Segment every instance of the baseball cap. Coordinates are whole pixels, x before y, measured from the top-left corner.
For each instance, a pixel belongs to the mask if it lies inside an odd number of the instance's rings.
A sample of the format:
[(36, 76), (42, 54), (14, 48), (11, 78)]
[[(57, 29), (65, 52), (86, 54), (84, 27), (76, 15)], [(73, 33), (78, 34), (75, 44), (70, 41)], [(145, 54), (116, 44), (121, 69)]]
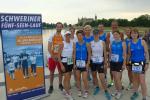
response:
[(64, 36), (69, 35), (71, 35), (71, 32), (70, 31), (66, 31), (64, 35)]

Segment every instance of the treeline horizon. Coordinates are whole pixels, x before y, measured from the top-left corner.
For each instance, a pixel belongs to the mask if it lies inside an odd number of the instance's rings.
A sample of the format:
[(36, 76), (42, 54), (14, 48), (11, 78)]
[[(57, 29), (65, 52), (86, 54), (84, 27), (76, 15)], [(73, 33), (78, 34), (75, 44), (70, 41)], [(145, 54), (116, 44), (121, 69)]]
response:
[[(63, 23), (64, 25), (64, 27), (76, 26), (78, 27), (86, 25), (91, 25), (92, 27), (96, 27), (100, 24), (104, 24), (105, 27), (109, 27), (111, 26), (111, 22), (114, 20), (118, 21), (119, 25), (119, 26), (124, 27), (150, 27), (150, 15), (146, 14), (144, 15), (142, 15), (136, 18), (134, 18), (130, 21), (127, 19), (120, 19), (122, 18), (116, 19), (111, 18), (109, 19), (105, 19), (105, 18), (94, 20), (90, 22), (83, 23), (83, 22), (78, 23), (74, 25), (69, 24), (65, 23)], [(55, 23), (49, 23), (43, 22), (43, 28), (50, 29), (56, 28), (54, 27), (56, 26)]]

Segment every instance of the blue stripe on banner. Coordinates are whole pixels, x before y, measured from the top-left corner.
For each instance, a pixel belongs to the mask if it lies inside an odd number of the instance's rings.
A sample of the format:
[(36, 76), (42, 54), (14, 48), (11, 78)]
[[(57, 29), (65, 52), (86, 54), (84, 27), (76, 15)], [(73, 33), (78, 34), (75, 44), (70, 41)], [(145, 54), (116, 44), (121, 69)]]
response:
[(41, 88), (37, 88), (26, 91), (22, 92), (18, 92), (10, 95), (7, 95), (7, 99), (10, 100), (21, 100), (29, 98), (40, 95), (47, 93), (45, 91), (45, 87), (39, 87)]

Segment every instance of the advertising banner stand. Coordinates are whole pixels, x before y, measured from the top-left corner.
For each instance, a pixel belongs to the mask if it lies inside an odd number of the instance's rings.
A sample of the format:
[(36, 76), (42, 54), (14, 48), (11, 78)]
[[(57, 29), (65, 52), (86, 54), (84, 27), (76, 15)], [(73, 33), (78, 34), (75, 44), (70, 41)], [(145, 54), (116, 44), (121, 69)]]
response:
[(0, 30), (2, 45), (3, 60), (4, 70), (5, 80), (6, 92), (6, 96), (7, 100), (18, 100), (31, 99), (35, 98), (39, 99), (44, 97), (48, 95), (45, 94), (45, 86), (44, 65), (43, 49), (42, 28), (42, 16), (39, 14), (11, 14), (1, 13), (0, 16)]

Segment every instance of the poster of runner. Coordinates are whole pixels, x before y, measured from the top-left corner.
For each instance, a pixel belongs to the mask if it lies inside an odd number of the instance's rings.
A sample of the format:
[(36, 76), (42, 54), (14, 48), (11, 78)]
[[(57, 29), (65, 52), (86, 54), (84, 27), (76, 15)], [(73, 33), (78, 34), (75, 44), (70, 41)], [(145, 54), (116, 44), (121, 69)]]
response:
[(42, 31), (42, 16), (39, 14), (0, 14), (1, 35), (2, 45), (3, 56), (4, 68), (5, 79), (6, 87), (6, 92), (7, 100), (20, 100), (29, 98), (40, 95), (45, 94), (45, 90), (44, 69), (43, 52)]

